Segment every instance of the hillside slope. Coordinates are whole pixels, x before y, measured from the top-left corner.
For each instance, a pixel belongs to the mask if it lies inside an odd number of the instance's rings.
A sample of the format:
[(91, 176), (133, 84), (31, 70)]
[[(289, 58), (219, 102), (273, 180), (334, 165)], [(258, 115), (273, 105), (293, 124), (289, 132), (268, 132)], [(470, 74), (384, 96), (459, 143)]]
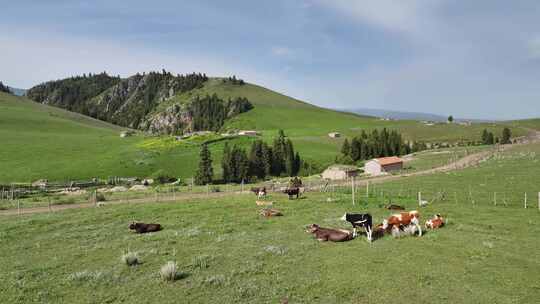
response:
[[(0, 158), (2, 165), (0, 172), (0, 183), (16, 181), (30, 181), (42, 178), (53, 180), (85, 179), (93, 177), (124, 176), (147, 177), (161, 168), (178, 177), (191, 178), (197, 165), (200, 141), (184, 143), (175, 141), (171, 136), (149, 137), (141, 134), (121, 140), (118, 135), (122, 128), (108, 123), (53, 107), (32, 102), (25, 98), (3, 93), (0, 97), (0, 134), (3, 144), (0, 150)], [(304, 159), (323, 167), (333, 162), (339, 151), (343, 138), (358, 135), (361, 131), (384, 127), (399, 130), (406, 140), (415, 140), (447, 142), (478, 140), (485, 127), (497, 135), (502, 132), (503, 124), (475, 124), (468, 126), (453, 124), (440, 124), (428, 126), (415, 121), (385, 121), (374, 118), (320, 108), (259, 86), (248, 83), (241, 85), (231, 83), (219, 78), (209, 78), (202, 86), (173, 96), (158, 103), (151, 115), (199, 96), (214, 95), (224, 100), (246, 97), (254, 108), (224, 121), (221, 131), (255, 129), (261, 133), (263, 139), (269, 141), (277, 135), (279, 129), (283, 129), (293, 142), (296, 149)], [(220, 141), (210, 145), (216, 174), (220, 174), (220, 160), (224, 142)], [(253, 138), (229, 138), (230, 143), (248, 147)], [(523, 134), (527, 131), (521, 126), (515, 125), (512, 129), (514, 136)], [(337, 139), (328, 138), (328, 132), (341, 132), (345, 136)]]

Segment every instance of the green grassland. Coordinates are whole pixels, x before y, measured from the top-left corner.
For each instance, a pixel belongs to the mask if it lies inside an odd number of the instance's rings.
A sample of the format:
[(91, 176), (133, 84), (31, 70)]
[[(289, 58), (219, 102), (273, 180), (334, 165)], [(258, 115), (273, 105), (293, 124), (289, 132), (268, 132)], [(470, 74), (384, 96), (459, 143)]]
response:
[[(537, 303), (540, 293), (539, 229), (540, 211), (535, 208), (523, 209), (521, 199), (526, 191), (533, 203), (538, 187), (540, 144), (515, 147), (499, 154), (475, 167), (454, 172), (406, 178), (383, 184), (372, 185), (370, 198), (358, 195), (356, 205), (352, 206), (347, 187), (335, 193), (308, 192), (303, 199), (290, 201), (280, 194), (273, 194), (269, 197), (286, 216), (266, 220), (257, 215), (258, 208), (252, 195), (237, 195), (213, 199), (199, 199), (181, 203), (126, 204), (27, 216), (2, 218), (0, 233), (2, 252), (0, 256), (0, 303), (116, 303), (120, 302), (241, 303), (276, 303), (286, 297), (293, 303), (392, 303), (397, 297), (419, 303), (446, 303)], [(392, 238), (387, 236), (370, 244), (362, 237), (347, 243), (319, 243), (304, 231), (307, 224), (316, 223), (329, 227), (351, 228), (338, 219), (346, 211), (371, 212), (377, 223), (391, 213), (380, 206), (390, 201), (404, 205), (409, 209), (418, 208), (414, 196), (419, 190), (431, 203), (420, 210), (423, 220), (435, 212), (447, 217), (448, 225), (442, 229), (426, 233), (423, 237)], [(126, 226), (133, 220), (162, 223), (166, 229), (158, 233), (140, 236), (129, 232)], [(171, 283), (162, 282), (158, 274), (159, 268), (168, 261), (176, 261), (187, 277)], [(119, 258), (127, 249), (138, 252), (143, 264), (128, 268)], [(496, 191), (507, 198), (507, 205), (493, 205), (490, 194)], [(433, 199), (438, 192), (449, 193), (445, 199)], [(472, 191), (472, 203), (468, 189)]]
[[(103, 122), (48, 106), (31, 102), (24, 98), (0, 93), (0, 183), (26, 182), (44, 178), (53, 181), (63, 181), (87, 179), (94, 177), (106, 178), (110, 176), (133, 176), (146, 177), (160, 169), (165, 169), (171, 174), (181, 178), (189, 178), (193, 176), (198, 160), (199, 148), (197, 144), (203, 141), (176, 142), (170, 137), (147, 137), (142, 134), (122, 139), (118, 136), (121, 128)], [(322, 167), (332, 163), (338, 154), (343, 139), (330, 139), (327, 134), (333, 131), (341, 132), (346, 136), (358, 135), (363, 129), (368, 130), (385, 127), (401, 131), (408, 140), (442, 141), (479, 140), (482, 129), (487, 128), (499, 135), (504, 124), (473, 124), (473, 126), (445, 125), (426, 126), (415, 121), (382, 121), (374, 118), (333, 111), (317, 107), (255, 85), (248, 84), (240, 86), (224, 83), (218, 79), (211, 79), (203, 87), (190, 94), (217, 94), (222, 98), (245, 96), (256, 106), (253, 110), (239, 115), (226, 123), (224, 129), (255, 129), (262, 132), (262, 139), (270, 141), (281, 128), (289, 135), (303, 158)], [(225, 141), (217, 141), (210, 145), (214, 160), (214, 168), (218, 179), (220, 171), (219, 161)], [(253, 139), (241, 137), (226, 139), (233, 144), (238, 144), (247, 148)], [(512, 128), (514, 135), (523, 135), (526, 131), (518, 125)], [(185, 99), (191, 96), (181, 95), (176, 99)]]

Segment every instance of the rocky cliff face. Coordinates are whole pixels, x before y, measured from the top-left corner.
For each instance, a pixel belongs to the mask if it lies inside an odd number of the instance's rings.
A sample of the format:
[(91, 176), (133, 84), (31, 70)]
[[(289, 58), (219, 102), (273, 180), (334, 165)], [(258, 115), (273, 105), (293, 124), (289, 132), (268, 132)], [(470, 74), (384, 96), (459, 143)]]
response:
[(202, 130), (218, 130), (228, 118), (251, 109), (251, 105), (247, 99), (238, 98), (234, 100), (223, 101), (216, 96), (196, 96), (191, 100), (186, 100), (166, 107), (159, 105), (177, 95), (202, 87), (208, 79), (204, 74), (174, 75), (164, 71), (160, 73), (137, 74), (125, 79), (109, 76), (104, 74), (74, 77), (62, 80), (45, 83), (29, 90), (28, 97), (38, 102), (45, 103), (88, 115), (101, 120), (123, 126), (155, 133), (178, 134)]

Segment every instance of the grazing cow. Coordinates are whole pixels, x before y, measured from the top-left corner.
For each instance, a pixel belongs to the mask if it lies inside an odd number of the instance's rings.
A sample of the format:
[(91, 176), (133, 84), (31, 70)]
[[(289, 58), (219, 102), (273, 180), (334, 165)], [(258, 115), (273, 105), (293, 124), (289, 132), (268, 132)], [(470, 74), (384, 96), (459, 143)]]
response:
[(405, 208), (401, 206), (393, 204), (392, 204), (385, 206), (386, 209), (391, 210), (405, 210)]
[(162, 230), (162, 226), (159, 224), (147, 224), (138, 222), (136, 223), (134, 222), (128, 226), (130, 230), (135, 230), (136, 233), (140, 233), (155, 232)]
[(353, 237), (357, 237), (357, 227), (365, 228), (366, 233), (368, 241), (372, 242), (372, 234), (373, 230), (372, 221), (372, 216), (369, 214), (353, 214), (345, 213), (341, 219), (341, 220), (346, 221), (352, 224), (353, 228)]
[(445, 225), (445, 221), (443, 217), (439, 214), (436, 214), (433, 218), (426, 221), (425, 226), (426, 229), (437, 229), (442, 227)]
[(389, 218), (384, 220), (382, 228), (385, 230), (389, 229), (390, 227), (395, 231), (401, 227), (399, 226), (406, 226), (413, 225), (417, 227), (421, 237), (422, 233), (421, 228), (419, 224), (419, 219), (420, 215), (418, 211), (410, 211), (408, 212), (402, 212), (398, 214), (392, 214)]
[(253, 187), (255, 188), (251, 188), (251, 191), (257, 195), (258, 199), (260, 199), (266, 197), (267, 193), (266, 187), (259, 188), (257, 187)]
[(313, 224), (308, 227), (307, 232), (314, 234), (316, 239), (320, 241), (327, 241), (340, 242), (352, 240), (354, 238), (351, 232), (347, 230), (323, 228), (316, 224)]
[(297, 199), (298, 199), (300, 194), (300, 189), (298, 188), (290, 188), (286, 189), (282, 192), (288, 195), (289, 199), (292, 199), (295, 194)]

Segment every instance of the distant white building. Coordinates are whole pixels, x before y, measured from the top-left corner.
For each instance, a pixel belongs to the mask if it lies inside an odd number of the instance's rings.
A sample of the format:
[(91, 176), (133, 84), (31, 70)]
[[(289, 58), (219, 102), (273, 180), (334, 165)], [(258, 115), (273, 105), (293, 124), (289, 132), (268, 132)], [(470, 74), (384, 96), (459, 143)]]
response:
[(401, 158), (394, 156), (390, 157), (376, 158), (366, 162), (364, 169), (365, 173), (374, 176), (392, 172), (395, 171), (399, 171), (403, 169), (403, 161)]
[(328, 133), (328, 136), (331, 138), (337, 138), (341, 137), (341, 134), (338, 132), (330, 132), (332, 133)]
[(322, 178), (324, 179), (335, 180), (344, 180), (358, 175), (360, 169), (354, 166), (338, 165), (334, 165), (329, 167), (322, 173)]
[(238, 135), (245, 136), (257, 136), (260, 134), (257, 131), (253, 130), (243, 130), (238, 132)]
[(135, 132), (130, 130), (126, 130), (128, 131), (123, 131), (120, 133), (120, 137), (123, 138), (128, 137), (134, 135)]

